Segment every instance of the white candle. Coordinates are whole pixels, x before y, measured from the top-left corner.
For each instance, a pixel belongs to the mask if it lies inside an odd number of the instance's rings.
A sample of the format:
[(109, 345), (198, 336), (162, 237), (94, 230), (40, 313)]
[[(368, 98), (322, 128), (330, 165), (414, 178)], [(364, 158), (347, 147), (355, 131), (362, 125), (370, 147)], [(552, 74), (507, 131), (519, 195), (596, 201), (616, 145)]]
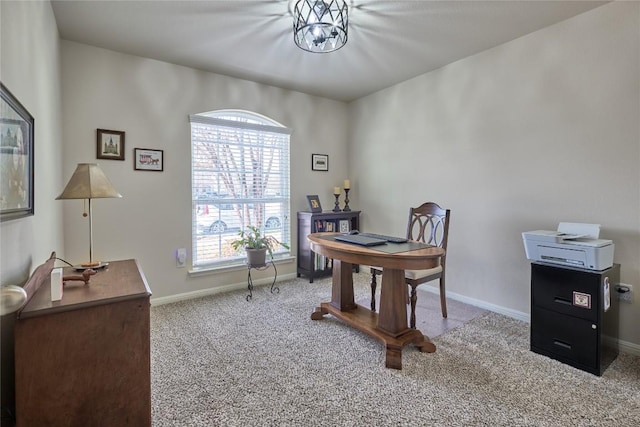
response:
[(349, 179), (345, 179), (344, 182), (344, 188), (346, 189), (350, 189), (350, 181)]
[(341, 188), (339, 187), (334, 187), (333, 193), (334, 195), (338, 195), (341, 194)]

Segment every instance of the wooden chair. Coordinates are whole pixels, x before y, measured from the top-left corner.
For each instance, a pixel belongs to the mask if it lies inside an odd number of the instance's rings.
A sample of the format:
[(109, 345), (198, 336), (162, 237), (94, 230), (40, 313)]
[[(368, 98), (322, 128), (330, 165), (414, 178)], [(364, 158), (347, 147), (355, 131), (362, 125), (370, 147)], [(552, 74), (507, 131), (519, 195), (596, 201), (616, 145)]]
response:
[[(416, 289), (418, 285), (439, 279), (439, 286), (442, 316), (447, 317), (445, 286), (446, 255), (450, 214), (450, 209), (444, 209), (434, 202), (426, 202), (418, 207), (410, 209), (407, 233), (407, 239), (418, 241), (441, 247), (445, 250), (445, 254), (441, 259), (440, 266), (426, 270), (405, 270), (405, 276), (406, 282), (411, 288), (410, 300), (411, 308), (410, 327), (415, 329), (415, 309), (417, 298), (417, 293)], [(371, 282), (371, 310), (375, 312), (376, 275), (381, 274), (382, 270), (376, 267), (370, 267), (372, 275)]]

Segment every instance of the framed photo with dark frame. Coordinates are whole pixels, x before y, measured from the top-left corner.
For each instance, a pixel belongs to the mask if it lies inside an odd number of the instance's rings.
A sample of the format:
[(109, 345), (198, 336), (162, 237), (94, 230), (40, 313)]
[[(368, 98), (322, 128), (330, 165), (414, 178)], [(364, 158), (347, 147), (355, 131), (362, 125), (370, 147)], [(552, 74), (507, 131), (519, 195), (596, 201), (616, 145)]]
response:
[(317, 171), (327, 171), (329, 170), (328, 161), (328, 155), (324, 154), (312, 154), (312, 170)]
[(101, 129), (97, 129), (97, 159), (120, 160), (125, 160), (125, 131), (120, 131)]
[(0, 85), (0, 213), (0, 221), (6, 221), (34, 215), (34, 118), (1, 82)]
[(163, 172), (163, 150), (136, 148), (134, 150), (134, 170), (155, 171)]
[(316, 195), (306, 195), (310, 211), (316, 213), (318, 212), (322, 212), (322, 209), (320, 201), (318, 196)]

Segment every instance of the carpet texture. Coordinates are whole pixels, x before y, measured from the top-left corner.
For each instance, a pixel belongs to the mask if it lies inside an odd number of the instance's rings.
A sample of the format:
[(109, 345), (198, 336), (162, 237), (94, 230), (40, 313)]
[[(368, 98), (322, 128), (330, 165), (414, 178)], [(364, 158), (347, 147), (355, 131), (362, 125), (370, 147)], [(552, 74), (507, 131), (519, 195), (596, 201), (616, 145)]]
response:
[[(298, 279), (279, 283), (280, 294), (270, 294), (268, 286), (255, 288), (252, 302), (245, 301), (246, 292), (238, 291), (155, 307), (151, 311), (152, 413), (154, 426), (558, 426), (638, 426), (640, 418), (640, 358), (622, 353), (600, 378), (529, 351), (529, 324), (492, 313), (485, 313), (435, 338), (437, 350), (434, 354), (422, 353), (410, 345), (403, 350), (403, 370), (384, 368), (385, 352), (381, 343), (328, 315), (319, 321), (310, 320), (310, 314), (319, 303), (330, 299), (330, 279), (320, 279), (309, 285), (307, 280)], [(355, 274), (356, 301), (369, 300), (368, 274)]]

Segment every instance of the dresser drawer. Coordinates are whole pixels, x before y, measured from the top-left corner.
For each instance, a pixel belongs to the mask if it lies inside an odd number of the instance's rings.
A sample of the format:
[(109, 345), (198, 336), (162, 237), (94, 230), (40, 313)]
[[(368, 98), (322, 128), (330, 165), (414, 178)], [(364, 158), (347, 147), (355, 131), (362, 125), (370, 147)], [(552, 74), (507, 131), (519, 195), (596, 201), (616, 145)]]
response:
[(584, 319), (597, 323), (600, 310), (602, 286), (600, 286), (599, 275), (585, 271), (560, 268), (537, 264), (532, 264), (532, 305), (538, 307), (545, 308), (560, 313)]
[(531, 346), (533, 351), (541, 350), (563, 358), (569, 359), (583, 365), (594, 368), (596, 367), (599, 341), (598, 329), (595, 323), (582, 319), (569, 316), (539, 307), (533, 307), (531, 315)]

